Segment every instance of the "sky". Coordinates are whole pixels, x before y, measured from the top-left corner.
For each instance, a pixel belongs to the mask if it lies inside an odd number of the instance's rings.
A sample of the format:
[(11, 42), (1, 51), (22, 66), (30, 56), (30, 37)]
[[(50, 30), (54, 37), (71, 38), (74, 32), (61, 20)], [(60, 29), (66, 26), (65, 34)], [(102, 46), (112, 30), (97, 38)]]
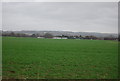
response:
[(0, 1), (0, 30), (2, 30), (2, 3)]
[(118, 33), (118, 3), (116, 2), (4, 2), (2, 5), (2, 29), (5, 30), (14, 30), (12, 31), (19, 30), (30, 30), (45, 31), (43, 30), (52, 31), (64, 31), (83, 32), (92, 32), (111, 33)]

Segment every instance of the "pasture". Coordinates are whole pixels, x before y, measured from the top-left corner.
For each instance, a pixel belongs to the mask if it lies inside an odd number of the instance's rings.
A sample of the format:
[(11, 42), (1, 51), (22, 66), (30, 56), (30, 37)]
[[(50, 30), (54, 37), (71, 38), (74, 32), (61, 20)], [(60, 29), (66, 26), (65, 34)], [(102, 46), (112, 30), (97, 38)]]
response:
[(95, 40), (84, 40), (64, 39), (43, 39), (31, 38), (3, 37), (2, 40), (2, 55), (3, 71), (2, 75), (3, 79), (68, 79), (115, 79), (117, 78), (118, 68), (118, 42), (116, 41)]

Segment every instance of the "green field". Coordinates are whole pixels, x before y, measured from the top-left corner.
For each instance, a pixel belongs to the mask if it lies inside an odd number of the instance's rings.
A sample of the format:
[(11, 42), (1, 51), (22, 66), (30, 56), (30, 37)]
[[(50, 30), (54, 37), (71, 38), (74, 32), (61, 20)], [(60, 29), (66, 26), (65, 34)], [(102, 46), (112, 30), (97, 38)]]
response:
[(2, 37), (0, 35), (0, 80), (2, 80)]
[(3, 37), (2, 45), (3, 67), (3, 79), (64, 79), (62, 78), (67, 79), (65, 78), (72, 79), (116, 79), (117, 77), (118, 69), (118, 42), (116, 41), (95, 40), (88, 40), (60, 39), (47, 39), (27, 38), (23, 38), (7, 37)]

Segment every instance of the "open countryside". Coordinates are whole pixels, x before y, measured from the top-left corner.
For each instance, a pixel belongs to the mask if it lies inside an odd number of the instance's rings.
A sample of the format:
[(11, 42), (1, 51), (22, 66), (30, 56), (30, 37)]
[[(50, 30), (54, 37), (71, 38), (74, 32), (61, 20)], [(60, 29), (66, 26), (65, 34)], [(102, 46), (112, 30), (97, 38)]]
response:
[(36, 38), (12, 37), (4, 37), (2, 38), (3, 44), (2, 42), (3, 62), (3, 73), (2, 75), (3, 79), (61, 79), (59, 78), (68, 79), (66, 78), (73, 79), (116, 79), (117, 77), (118, 69), (118, 43), (117, 41), (107, 40), (84, 40), (78, 39), (80, 40), (70, 39), (40, 39)]

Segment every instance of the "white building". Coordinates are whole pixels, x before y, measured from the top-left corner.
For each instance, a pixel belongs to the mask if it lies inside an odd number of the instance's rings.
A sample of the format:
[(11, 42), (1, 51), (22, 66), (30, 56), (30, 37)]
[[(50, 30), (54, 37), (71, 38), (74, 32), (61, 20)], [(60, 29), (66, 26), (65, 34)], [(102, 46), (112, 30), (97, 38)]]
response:
[(53, 37), (53, 39), (61, 39), (61, 37)]
[(45, 38), (43, 37), (36, 37), (39, 38)]
[(67, 37), (63, 37), (60, 39), (67, 39)]
[(53, 39), (67, 39), (67, 37), (53, 37)]

